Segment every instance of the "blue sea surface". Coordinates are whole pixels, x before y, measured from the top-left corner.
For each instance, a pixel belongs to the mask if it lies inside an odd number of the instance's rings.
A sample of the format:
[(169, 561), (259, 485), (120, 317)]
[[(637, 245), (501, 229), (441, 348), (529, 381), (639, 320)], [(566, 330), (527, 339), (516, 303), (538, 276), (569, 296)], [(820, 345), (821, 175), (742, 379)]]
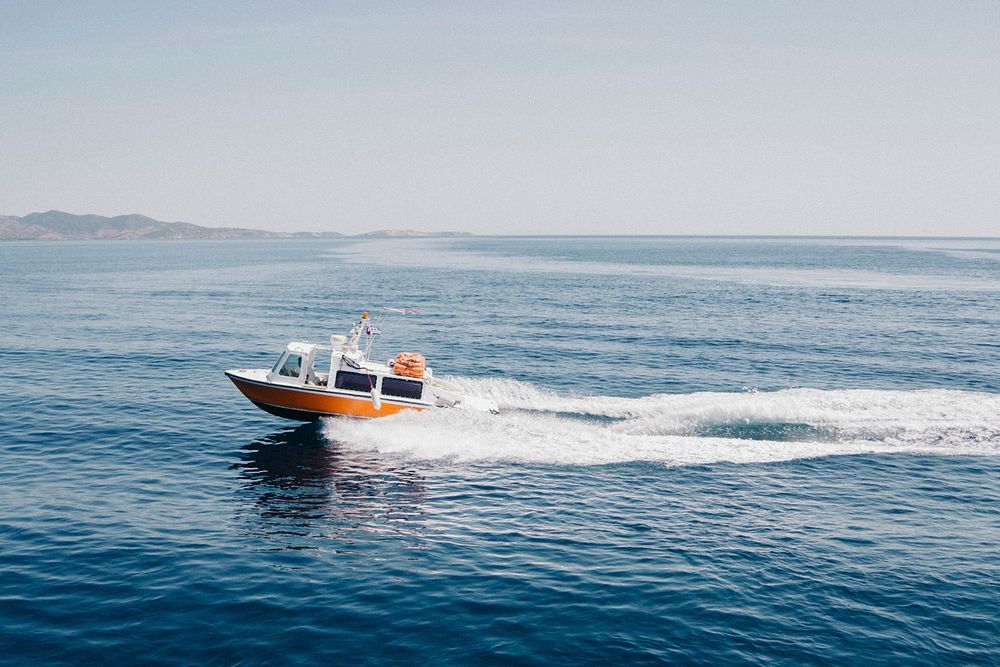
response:
[[(0, 664), (485, 664), (732, 663), (999, 664), (1000, 655), (1000, 239), (627, 238), (474, 238), (135, 242), (7, 242), (0, 251)], [(314, 425), (285, 421), (257, 410), (222, 375), (225, 368), (270, 366), (289, 340), (323, 342), (380, 305), (417, 308), (419, 315), (388, 317), (375, 355), (420, 350), (436, 373), (501, 403), (500, 416), (443, 409), (370, 420), (326, 419)]]

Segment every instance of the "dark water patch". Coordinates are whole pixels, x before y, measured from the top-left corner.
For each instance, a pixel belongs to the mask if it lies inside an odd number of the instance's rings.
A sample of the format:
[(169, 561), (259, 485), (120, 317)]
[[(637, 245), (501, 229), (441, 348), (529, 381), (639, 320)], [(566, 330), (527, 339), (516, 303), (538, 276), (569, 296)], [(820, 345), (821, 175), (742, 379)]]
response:
[(774, 423), (739, 421), (722, 423), (700, 424), (691, 430), (691, 434), (703, 437), (728, 438), (768, 441), (795, 441), (836, 442), (842, 438), (840, 430), (833, 427), (821, 426), (799, 423)]

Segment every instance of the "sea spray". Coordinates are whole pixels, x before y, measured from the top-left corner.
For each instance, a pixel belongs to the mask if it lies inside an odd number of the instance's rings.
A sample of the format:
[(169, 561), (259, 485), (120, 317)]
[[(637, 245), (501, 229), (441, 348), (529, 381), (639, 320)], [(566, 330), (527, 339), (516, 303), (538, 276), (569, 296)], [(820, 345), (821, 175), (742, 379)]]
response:
[(639, 461), (678, 465), (719, 462), (758, 463), (861, 453), (1000, 454), (1000, 395), (937, 389), (904, 391), (791, 389), (773, 392), (662, 394), (636, 398), (562, 395), (530, 384), (507, 379), (457, 379), (466, 391), (496, 400), (504, 412), (500, 415), (473, 414), (455, 409), (403, 414), (375, 421), (328, 420), (324, 430), (327, 436), (350, 447), (358, 447), (411, 459), (467, 461), (501, 461), (547, 464), (589, 465)]

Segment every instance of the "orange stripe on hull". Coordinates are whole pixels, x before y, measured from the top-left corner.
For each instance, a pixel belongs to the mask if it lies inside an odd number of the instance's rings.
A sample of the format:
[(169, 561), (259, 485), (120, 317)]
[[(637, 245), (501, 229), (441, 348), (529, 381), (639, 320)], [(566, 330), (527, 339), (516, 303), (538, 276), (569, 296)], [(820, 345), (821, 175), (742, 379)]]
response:
[(262, 385), (244, 381), (237, 377), (229, 377), (245, 396), (252, 401), (287, 409), (334, 415), (342, 415), (371, 418), (386, 416), (407, 410), (424, 410), (426, 407), (397, 405), (382, 400), (381, 411), (376, 411), (369, 398), (365, 397), (354, 398), (335, 395), (325, 395), (317, 392), (301, 391), (289, 388)]

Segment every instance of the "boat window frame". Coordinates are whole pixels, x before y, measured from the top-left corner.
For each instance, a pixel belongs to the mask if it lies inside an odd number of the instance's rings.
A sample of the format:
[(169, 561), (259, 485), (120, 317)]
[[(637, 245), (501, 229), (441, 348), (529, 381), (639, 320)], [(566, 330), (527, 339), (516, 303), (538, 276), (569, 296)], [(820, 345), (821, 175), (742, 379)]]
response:
[[(382, 378), (382, 384), (380, 388), (381, 395), (416, 400), (421, 400), (424, 388), (424, 383), (418, 380), (406, 379), (387, 375)], [(394, 385), (411, 389), (416, 389), (415, 395), (412, 393), (403, 393), (398, 390), (394, 391), (390, 388)], [(389, 383), (390, 389), (386, 390), (386, 383)]]
[(273, 376), (278, 374), (279, 369), (283, 366), (284, 360), (288, 353), (287, 351), (283, 351), (278, 358), (272, 367), (269, 374)]
[[(350, 371), (339, 369), (335, 373), (333, 388), (344, 391), (352, 391), (362, 393), (370, 393), (372, 387), (378, 387), (379, 378), (376, 374), (361, 373), (354, 371)], [(342, 376), (356, 376), (359, 378), (367, 378), (366, 382), (370, 383), (362, 389), (358, 389), (351, 387), (342, 386), (341, 379)]]
[[(290, 351), (286, 351), (279, 360), (279, 363), (272, 371), (276, 376), (290, 380), (295, 380), (299, 379), (303, 376), (303, 372), (305, 368), (307, 355), (302, 352)], [(294, 375), (287, 374), (283, 372), (286, 368), (288, 362), (292, 355), (298, 357), (298, 373)]]

